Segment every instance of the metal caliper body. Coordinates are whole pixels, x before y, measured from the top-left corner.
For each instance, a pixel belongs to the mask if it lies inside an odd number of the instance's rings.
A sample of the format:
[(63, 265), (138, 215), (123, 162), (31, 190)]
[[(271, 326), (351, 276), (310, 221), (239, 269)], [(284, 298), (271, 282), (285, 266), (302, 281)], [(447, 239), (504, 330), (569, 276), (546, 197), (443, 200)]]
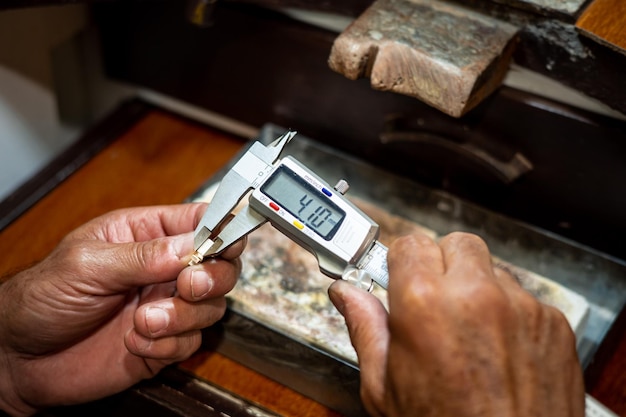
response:
[[(284, 134), (267, 146), (255, 141), (223, 178), (194, 234), (194, 251), (189, 265), (198, 264), (208, 257), (216, 256), (233, 244), (268, 221), (277, 229), (316, 256), (321, 272), (334, 279), (342, 278), (371, 292), (374, 282), (386, 289), (388, 284), (388, 275), (386, 258), (387, 248), (377, 241), (379, 230), (378, 225), (342, 195), (348, 189), (339, 185), (332, 188), (307, 167), (291, 157), (279, 158), (285, 146), (297, 133), (291, 131)], [(249, 202), (233, 217), (231, 213), (240, 201), (249, 193)]]

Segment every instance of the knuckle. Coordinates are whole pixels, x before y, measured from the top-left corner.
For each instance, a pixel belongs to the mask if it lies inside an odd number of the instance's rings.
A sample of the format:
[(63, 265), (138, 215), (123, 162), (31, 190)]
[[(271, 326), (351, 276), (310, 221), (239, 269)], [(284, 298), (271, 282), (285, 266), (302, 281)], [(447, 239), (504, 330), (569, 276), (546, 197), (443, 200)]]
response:
[(508, 265), (500, 262), (496, 262), (493, 266), (493, 272), (497, 279), (511, 281), (509, 282), (514, 282), (521, 286), (520, 277), (515, 273), (513, 271)]
[(132, 256), (136, 259), (133, 259), (134, 263), (142, 270), (144, 270), (150, 273), (157, 273), (158, 271), (154, 270), (162, 265), (161, 259), (170, 259), (177, 256), (175, 250), (167, 239), (158, 238), (150, 241), (138, 243), (134, 245), (135, 250), (131, 252)]
[(424, 234), (418, 233), (415, 233), (403, 236), (396, 239), (392, 245), (395, 248), (403, 247), (412, 250), (414, 250), (425, 245), (432, 244), (433, 242), (431, 238)]
[(486, 242), (479, 236), (475, 234), (463, 232), (452, 232), (441, 239), (440, 243), (445, 246), (458, 247), (477, 248), (483, 250), (487, 248)]
[(417, 233), (407, 235), (400, 237), (393, 241), (389, 248), (388, 257), (388, 262), (391, 268), (399, 265), (401, 266), (406, 264), (408, 257), (413, 258), (417, 254), (423, 253), (428, 248), (436, 246), (436, 244), (428, 235)]
[(68, 258), (82, 258), (84, 250), (84, 246), (75, 244), (73, 241), (68, 241), (67, 238), (62, 240), (52, 253), (52, 257), (61, 259)]
[(64, 242), (59, 245), (53, 253), (51, 257), (55, 259), (61, 265), (89, 265), (93, 263), (94, 259), (94, 252), (90, 245), (86, 244), (82, 244), (82, 242)]
[(565, 315), (561, 311), (554, 307), (546, 305), (543, 305), (545, 312), (546, 319), (551, 323), (551, 327), (556, 335), (565, 342), (575, 346), (576, 342), (576, 337)]

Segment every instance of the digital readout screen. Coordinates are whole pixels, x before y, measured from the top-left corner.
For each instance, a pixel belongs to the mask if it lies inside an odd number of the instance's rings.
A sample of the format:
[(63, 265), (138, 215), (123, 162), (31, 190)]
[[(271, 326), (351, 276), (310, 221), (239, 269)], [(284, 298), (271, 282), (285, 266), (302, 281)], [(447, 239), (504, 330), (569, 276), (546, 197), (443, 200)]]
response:
[(261, 188), (262, 192), (327, 241), (333, 237), (345, 216), (345, 212), (330, 201), (328, 197), (320, 192), (285, 166), (280, 166)]

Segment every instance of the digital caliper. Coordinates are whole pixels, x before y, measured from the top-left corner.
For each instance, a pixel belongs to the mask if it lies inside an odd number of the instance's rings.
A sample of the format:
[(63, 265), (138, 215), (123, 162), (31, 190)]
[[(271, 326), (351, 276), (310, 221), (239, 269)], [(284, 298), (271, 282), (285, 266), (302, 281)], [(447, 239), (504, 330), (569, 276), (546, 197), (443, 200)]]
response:
[[(342, 278), (370, 291), (374, 282), (386, 289), (388, 284), (387, 248), (377, 241), (380, 226), (344, 197), (349, 185), (342, 179), (333, 189), (308, 168), (291, 156), (279, 159), (282, 150), (296, 133), (287, 132), (267, 146), (255, 141), (223, 178), (195, 232), (194, 239), (194, 252), (190, 265), (202, 262), (205, 258), (218, 255), (237, 241), (268, 221), (278, 230), (314, 255), (317, 259), (321, 272), (334, 279)], [(232, 217), (235, 206), (248, 194), (248, 204)]]

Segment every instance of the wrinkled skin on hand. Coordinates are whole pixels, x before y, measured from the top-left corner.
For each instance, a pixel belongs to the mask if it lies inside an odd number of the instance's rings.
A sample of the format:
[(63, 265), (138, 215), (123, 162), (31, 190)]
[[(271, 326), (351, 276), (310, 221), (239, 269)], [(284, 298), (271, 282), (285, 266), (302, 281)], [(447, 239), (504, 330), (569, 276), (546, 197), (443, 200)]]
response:
[(193, 232), (206, 207), (203, 203), (118, 210), (93, 220), (67, 235), (46, 259), (15, 276), (0, 287), (0, 407), (14, 415), (27, 415), (45, 406), (85, 402), (118, 392), (145, 378), (151, 377), (167, 365), (187, 358), (201, 345), (201, 330), (221, 318), (226, 306), (224, 296), (234, 286), (241, 267), (238, 258), (245, 244), (241, 242), (228, 249), (221, 257), (192, 267), (186, 267), (193, 249)]
[(575, 349), (575, 337), (564, 316), (556, 309), (539, 303), (506, 272), (492, 266), (490, 254), (484, 242), (475, 235), (453, 233), (436, 243), (424, 235), (414, 235), (398, 239), (388, 250), (389, 281), (389, 314), (374, 296), (338, 280), (331, 286), (330, 297), (345, 318), (353, 344), (358, 354), (361, 371), (361, 395), (367, 410), (374, 416), (468, 417), (547, 416), (584, 416), (584, 389), (581, 369)]

